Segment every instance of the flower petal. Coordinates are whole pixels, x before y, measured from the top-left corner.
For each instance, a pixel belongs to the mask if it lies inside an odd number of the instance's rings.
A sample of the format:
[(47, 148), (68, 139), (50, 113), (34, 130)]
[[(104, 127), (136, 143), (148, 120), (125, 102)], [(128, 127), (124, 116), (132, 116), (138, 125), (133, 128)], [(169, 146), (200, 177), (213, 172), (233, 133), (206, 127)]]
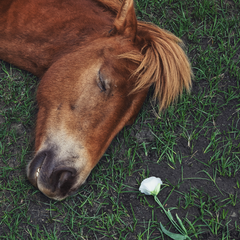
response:
[(156, 195), (158, 194), (160, 190), (160, 186), (162, 185), (162, 182), (160, 178), (157, 178), (153, 176), (148, 178), (147, 178), (143, 180), (140, 186), (139, 191), (147, 195)]

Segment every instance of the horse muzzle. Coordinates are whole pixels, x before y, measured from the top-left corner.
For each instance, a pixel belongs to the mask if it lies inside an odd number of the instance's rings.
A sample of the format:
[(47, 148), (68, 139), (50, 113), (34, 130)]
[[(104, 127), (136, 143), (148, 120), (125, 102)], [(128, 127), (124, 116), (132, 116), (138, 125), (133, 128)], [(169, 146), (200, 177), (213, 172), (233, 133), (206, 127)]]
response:
[(29, 163), (27, 171), (28, 178), (30, 182), (48, 197), (57, 200), (61, 200), (65, 198), (75, 192), (77, 188), (75, 186), (78, 181), (78, 172), (76, 168), (72, 166), (68, 166), (67, 163), (70, 161), (64, 160), (59, 160), (53, 150), (45, 150), (37, 153), (33, 160)]

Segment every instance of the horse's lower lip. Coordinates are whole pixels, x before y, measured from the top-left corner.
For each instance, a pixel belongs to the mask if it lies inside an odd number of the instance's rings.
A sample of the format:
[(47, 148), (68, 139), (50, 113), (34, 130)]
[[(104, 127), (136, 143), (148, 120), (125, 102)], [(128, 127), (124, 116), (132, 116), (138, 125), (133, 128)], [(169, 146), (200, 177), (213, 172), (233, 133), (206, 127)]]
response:
[(41, 167), (39, 167), (36, 172), (35, 177), (35, 182), (37, 189), (38, 187), (38, 178), (40, 171)]
[[(38, 179), (42, 165), (41, 166), (37, 168), (35, 175), (36, 188), (37, 186), (38, 188)], [(44, 162), (44, 161), (43, 160), (43, 162)]]
[(36, 177), (37, 179), (41, 168), (42, 167), (39, 167), (36, 172)]
[(47, 155), (44, 152), (39, 154), (32, 160), (33, 161), (29, 164), (28, 169), (29, 167), (28, 177), (29, 181), (36, 187), (37, 187), (37, 182), (40, 172), (42, 166), (45, 160)]

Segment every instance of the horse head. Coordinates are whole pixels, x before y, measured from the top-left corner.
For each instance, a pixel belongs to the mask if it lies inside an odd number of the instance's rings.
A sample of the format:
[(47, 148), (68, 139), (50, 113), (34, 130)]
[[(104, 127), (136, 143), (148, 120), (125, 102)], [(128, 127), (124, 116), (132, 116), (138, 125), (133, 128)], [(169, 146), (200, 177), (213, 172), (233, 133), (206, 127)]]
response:
[(39, 189), (47, 196), (57, 200), (61, 200), (73, 193), (85, 182), (91, 171), (98, 162), (117, 133), (126, 125), (133, 123), (146, 97), (149, 88), (153, 83), (155, 87), (154, 97), (159, 99), (160, 109), (164, 108), (177, 98), (184, 88), (189, 89), (191, 84), (191, 70), (188, 60), (179, 44), (181, 41), (173, 35), (153, 25), (137, 21), (132, 0), (125, 0), (117, 11), (116, 18), (113, 23), (112, 29), (97, 38), (90, 40), (70, 53), (66, 54), (52, 64), (42, 78), (38, 88), (37, 99), (39, 110), (37, 117), (35, 146), (36, 152), (34, 159), (28, 164), (27, 173), (30, 182)]

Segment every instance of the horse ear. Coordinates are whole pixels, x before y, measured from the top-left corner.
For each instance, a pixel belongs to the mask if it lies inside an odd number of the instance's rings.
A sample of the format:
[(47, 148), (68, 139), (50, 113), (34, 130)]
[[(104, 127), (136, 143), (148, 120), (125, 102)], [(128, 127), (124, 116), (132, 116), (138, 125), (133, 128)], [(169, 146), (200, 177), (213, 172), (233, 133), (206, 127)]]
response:
[(136, 36), (137, 30), (137, 22), (136, 15), (135, 13), (133, 0), (123, 0), (121, 8), (118, 13), (114, 22), (114, 28), (111, 34), (116, 34), (123, 35), (129, 38), (134, 41)]

